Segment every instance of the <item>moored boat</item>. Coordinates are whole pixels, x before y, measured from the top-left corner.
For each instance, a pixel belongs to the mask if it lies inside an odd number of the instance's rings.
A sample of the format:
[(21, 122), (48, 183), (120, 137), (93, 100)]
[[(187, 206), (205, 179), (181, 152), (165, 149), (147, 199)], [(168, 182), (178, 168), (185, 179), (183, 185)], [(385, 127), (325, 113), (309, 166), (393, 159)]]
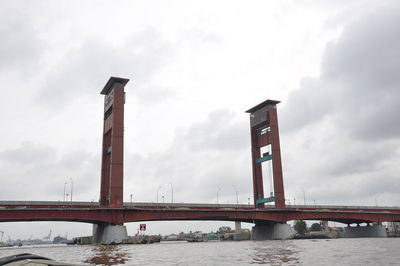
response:
[(1, 258), (0, 259), (0, 265), (19, 266), (23, 266), (21, 265), (28, 266), (33, 265), (37, 266), (44, 265), (51, 266), (55, 265), (62, 266), (60, 265), (66, 266), (70, 266), (75, 265), (77, 264), (71, 264), (60, 262), (55, 261), (45, 257), (28, 253), (23, 253), (19, 254), (8, 256)]

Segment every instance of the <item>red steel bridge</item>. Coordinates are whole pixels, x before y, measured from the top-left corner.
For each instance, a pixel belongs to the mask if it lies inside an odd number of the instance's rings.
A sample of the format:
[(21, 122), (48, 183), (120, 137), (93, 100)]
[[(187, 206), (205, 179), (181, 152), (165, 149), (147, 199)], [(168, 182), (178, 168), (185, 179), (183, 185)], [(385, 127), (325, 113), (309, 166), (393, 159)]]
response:
[(120, 207), (101, 207), (99, 203), (87, 202), (70, 202), (64, 205), (59, 202), (45, 201), (1, 201), (0, 206), (0, 222), (30, 221), (65, 221), (91, 223), (93, 224), (100, 223), (121, 224), (129, 222), (172, 220), (205, 220), (228, 221), (239, 221), (253, 223), (268, 221), (279, 223), (285, 223), (292, 220), (322, 220), (333, 221), (348, 224), (373, 223), (381, 223), (387, 221), (400, 221), (400, 208), (346, 206), (292, 205), (280, 209), (269, 205), (263, 208), (256, 208), (252, 205), (231, 204), (227, 205), (218, 204), (144, 203), (135, 202), (131, 203), (125, 203)]
[[(248, 110), (250, 121), (254, 204), (249, 205), (195, 204), (123, 203), (123, 132), (125, 93), (124, 88), (129, 80), (123, 78), (111, 77), (101, 92), (104, 96), (104, 115), (100, 199), (98, 203), (88, 202), (67, 202), (63, 203), (42, 201), (0, 201), (0, 222), (35, 221), (66, 221), (90, 223), (100, 225), (121, 225), (128, 222), (174, 220), (202, 220), (239, 221), (259, 224), (266, 222), (283, 224), (292, 220), (319, 220), (334, 221), (347, 224), (378, 223), (393, 221), (400, 221), (400, 208), (380, 207), (297, 205), (286, 205), (285, 202), (278, 127), (277, 105), (280, 101), (267, 100)], [(273, 190), (270, 195), (264, 196), (264, 176), (262, 164), (268, 164), (272, 170)], [(271, 201), (275, 205), (265, 205)]]

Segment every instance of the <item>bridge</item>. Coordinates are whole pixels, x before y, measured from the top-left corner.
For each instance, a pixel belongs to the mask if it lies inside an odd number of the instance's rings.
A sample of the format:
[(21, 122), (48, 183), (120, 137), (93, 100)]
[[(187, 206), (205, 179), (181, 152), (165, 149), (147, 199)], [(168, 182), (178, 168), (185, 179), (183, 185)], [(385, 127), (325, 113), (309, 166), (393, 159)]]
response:
[(326, 220), (349, 224), (372, 223), (381, 223), (387, 221), (399, 221), (400, 208), (384, 207), (334, 206), (320, 205), (313, 206), (301, 205), (287, 206), (283, 209), (278, 209), (271, 206), (263, 208), (256, 208), (252, 205), (236, 204), (214, 204), (148, 203), (142, 202), (124, 203), (122, 207), (101, 207), (98, 203), (90, 202), (72, 202), (65, 205), (58, 202), (46, 201), (2, 201), (0, 204), (1, 222), (28, 221), (65, 221), (91, 223), (101, 223), (120, 224), (130, 222), (172, 220), (202, 220), (235, 221), (254, 223), (265, 221), (270, 221), (278, 223), (285, 223), (292, 220)]
[[(0, 222), (35, 221), (64, 221), (90, 223), (94, 225), (94, 241), (102, 243), (121, 242), (127, 235), (124, 223), (144, 221), (187, 220), (205, 220), (247, 222), (255, 224), (252, 231), (254, 239), (278, 239), (289, 238), (293, 233), (287, 222), (294, 220), (322, 220), (339, 222), (349, 225), (347, 230), (351, 236), (386, 236), (386, 231), (381, 222), (400, 221), (400, 208), (380, 207), (301, 205), (286, 205), (285, 202), (280, 150), (277, 111), (276, 106), (280, 101), (267, 100), (248, 110), (250, 118), (254, 205), (226, 204), (141, 203), (137, 202), (123, 203), (123, 125), (125, 94), (124, 88), (129, 80), (115, 77), (111, 77), (101, 92), (104, 96), (104, 117), (100, 197), (99, 202), (62, 202), (40, 201), (0, 201)], [(264, 177), (266, 173), (262, 166), (267, 164), (272, 172), (273, 191), (268, 197), (264, 197)], [(357, 224), (357, 227), (350, 227), (351, 224)], [(363, 222), (368, 225), (360, 227)], [(271, 202), (275, 205), (266, 205)]]

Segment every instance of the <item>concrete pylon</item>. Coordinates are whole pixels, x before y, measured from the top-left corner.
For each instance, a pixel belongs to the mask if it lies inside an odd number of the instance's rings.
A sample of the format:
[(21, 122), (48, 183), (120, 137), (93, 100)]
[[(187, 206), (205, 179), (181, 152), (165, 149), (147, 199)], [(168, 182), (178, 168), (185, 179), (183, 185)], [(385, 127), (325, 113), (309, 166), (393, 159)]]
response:
[(239, 221), (235, 221), (235, 232), (236, 234), (240, 234), (242, 232), (241, 227), (241, 222)]
[(93, 243), (96, 244), (119, 244), (125, 242), (123, 241), (128, 239), (128, 238), (126, 226), (122, 225), (114, 225), (103, 223), (105, 224), (94, 224), (93, 227)]
[(254, 227), (252, 228), (252, 232), (251, 239), (254, 240), (278, 240), (289, 239), (293, 238), (294, 234), (294, 233), (290, 225), (285, 223), (265, 222), (261, 222), (263, 223), (256, 223)]
[(387, 237), (386, 227), (380, 224), (375, 224), (371, 226), (367, 225), (368, 226), (345, 227), (344, 229), (344, 233), (343, 237), (346, 238), (352, 238), (373, 237)]

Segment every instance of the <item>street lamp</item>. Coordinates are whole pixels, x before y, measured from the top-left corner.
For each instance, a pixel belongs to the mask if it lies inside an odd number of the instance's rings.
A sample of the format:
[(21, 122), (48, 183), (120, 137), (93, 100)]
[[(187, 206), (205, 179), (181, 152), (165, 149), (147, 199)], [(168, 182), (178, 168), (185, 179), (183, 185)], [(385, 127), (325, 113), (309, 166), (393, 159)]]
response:
[(73, 189), (73, 180), (74, 179), (70, 178), (71, 182), (70, 195), (70, 200), (72, 204)]
[(238, 205), (238, 198), (237, 187), (235, 185), (231, 185), (234, 187), (235, 191), (236, 198), (236, 202)]
[(63, 202), (65, 202), (66, 188), (67, 182), (65, 182), (64, 187), (63, 200)]
[(159, 191), (161, 188), (161, 186), (159, 186), (157, 190), (157, 198), (156, 203), (158, 203), (158, 197)]
[(171, 185), (171, 193), (172, 195), (171, 200), (172, 205), (173, 203), (173, 192), (174, 194), (173, 186), (171, 182), (168, 183)]
[(222, 188), (218, 188), (217, 193), (217, 204), (219, 204), (219, 192), (221, 189)]
[(133, 194), (130, 194), (130, 202), (132, 206), (132, 198)]
[(164, 195), (162, 195), (162, 202), (164, 205)]

